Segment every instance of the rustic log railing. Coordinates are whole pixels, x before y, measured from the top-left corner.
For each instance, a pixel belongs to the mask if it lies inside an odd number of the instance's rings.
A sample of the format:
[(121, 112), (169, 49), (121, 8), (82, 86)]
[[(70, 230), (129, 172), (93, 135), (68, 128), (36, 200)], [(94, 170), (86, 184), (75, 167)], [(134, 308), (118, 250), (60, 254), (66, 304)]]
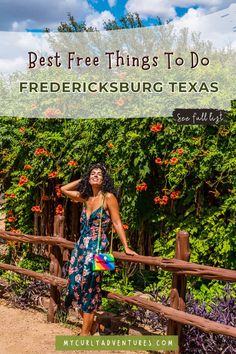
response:
[[(167, 306), (162, 305), (152, 301), (147, 301), (147, 299), (143, 299), (138, 296), (126, 296), (109, 292), (103, 290), (103, 296), (109, 299), (115, 300), (119, 302), (124, 302), (135, 305), (140, 306), (151, 311), (163, 314), (166, 317), (174, 321), (176, 321), (182, 324), (187, 324), (198, 327), (200, 329), (206, 332), (209, 332), (227, 335), (229, 336), (236, 337), (236, 328), (226, 325), (220, 324), (216, 322), (202, 318), (199, 316), (194, 315), (178, 310), (173, 309)], [(39, 273), (12, 265), (0, 263), (0, 269), (7, 271), (12, 271), (24, 275), (32, 277), (36, 279), (52, 285), (64, 288), (67, 286), (67, 280), (62, 278), (43, 273)]]
[[(114, 251), (114, 257), (122, 261), (125, 261), (145, 264), (159, 267), (167, 271), (173, 272), (178, 275), (189, 275), (196, 276), (208, 279), (223, 280), (225, 281), (236, 282), (236, 271), (222, 268), (202, 265), (196, 263), (192, 263), (174, 258), (170, 259), (169, 258), (146, 256), (131, 256), (121, 253)], [(56, 245), (73, 250), (75, 243), (67, 240), (61, 237), (43, 236), (38, 236), (22, 234), (15, 233), (3, 230), (0, 230), (0, 238), (10, 241), (26, 242), (31, 243), (45, 243), (51, 245)]]
[[(203, 331), (227, 335), (236, 338), (236, 328), (216, 322), (208, 320), (199, 316), (189, 314), (185, 312), (185, 302), (186, 276), (192, 275), (208, 279), (213, 279), (236, 282), (236, 271), (220, 268), (202, 265), (188, 262), (190, 254), (188, 239), (188, 232), (181, 231), (177, 233), (175, 258), (171, 259), (159, 257), (143, 256), (130, 256), (123, 253), (113, 252), (115, 258), (124, 261), (139, 263), (155, 266), (174, 273), (170, 298), (170, 307), (162, 305), (150, 300), (144, 300), (138, 296), (125, 296), (105, 291), (103, 291), (103, 296), (121, 302), (133, 304), (163, 315), (169, 319), (167, 334), (169, 334), (181, 336), (181, 326), (184, 324), (189, 324), (197, 327)], [(0, 238), (11, 241), (34, 243), (44, 243), (50, 245), (51, 249), (50, 258), (51, 258), (50, 269), (51, 274), (43, 273), (39, 273), (12, 265), (0, 263), (0, 269), (7, 270), (32, 277), (51, 285), (50, 294), (50, 303), (47, 317), (49, 322), (54, 322), (55, 314), (60, 306), (60, 294), (59, 287), (67, 287), (67, 280), (61, 278), (62, 253), (61, 248), (73, 249), (76, 243), (57, 236), (36, 236), (10, 232), (0, 229)]]

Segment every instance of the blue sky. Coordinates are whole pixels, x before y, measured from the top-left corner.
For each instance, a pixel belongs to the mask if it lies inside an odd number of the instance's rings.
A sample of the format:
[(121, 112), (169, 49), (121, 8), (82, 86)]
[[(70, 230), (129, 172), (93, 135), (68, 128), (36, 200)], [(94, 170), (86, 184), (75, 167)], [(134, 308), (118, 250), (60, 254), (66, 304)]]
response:
[(26, 29), (43, 29), (47, 27), (52, 30), (56, 30), (61, 21), (66, 22), (68, 11), (72, 14), (78, 22), (85, 21), (88, 25), (92, 25), (98, 29), (103, 29), (103, 21), (118, 19), (130, 12), (138, 12), (146, 25), (151, 25), (155, 23), (155, 19), (158, 15), (164, 21), (171, 20), (178, 20), (183, 18), (189, 21), (199, 15), (206, 15), (226, 8), (236, 1), (226, 0), (184, 0), (112, 0), (20, 0), (0, 0), (0, 31), (26, 31)]
[[(90, 0), (89, 2), (97, 11), (101, 12), (106, 10), (110, 10), (112, 14), (113, 14), (115, 18), (120, 18), (126, 14), (127, 12), (125, 5), (127, 4), (127, 0), (120, 0), (116, 2), (115, 2), (114, 6), (110, 7), (109, 3), (107, 0), (99, 1)], [(176, 7), (176, 11), (178, 16), (182, 16), (188, 11), (188, 7)], [(147, 24), (151, 23), (155, 17), (155, 15), (152, 19), (151, 15), (146, 21)], [(192, 7), (197, 8), (197, 5)]]

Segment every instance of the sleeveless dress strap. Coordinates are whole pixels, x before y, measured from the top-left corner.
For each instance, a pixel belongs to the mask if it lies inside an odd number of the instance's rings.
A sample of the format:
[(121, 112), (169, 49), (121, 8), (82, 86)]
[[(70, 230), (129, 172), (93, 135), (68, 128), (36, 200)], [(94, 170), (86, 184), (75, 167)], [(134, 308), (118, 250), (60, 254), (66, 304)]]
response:
[(99, 253), (100, 242), (101, 236), (101, 231), (102, 219), (102, 215), (104, 207), (105, 195), (104, 193), (103, 195), (103, 199), (101, 208), (100, 213), (99, 229), (98, 234), (98, 239), (96, 253)]

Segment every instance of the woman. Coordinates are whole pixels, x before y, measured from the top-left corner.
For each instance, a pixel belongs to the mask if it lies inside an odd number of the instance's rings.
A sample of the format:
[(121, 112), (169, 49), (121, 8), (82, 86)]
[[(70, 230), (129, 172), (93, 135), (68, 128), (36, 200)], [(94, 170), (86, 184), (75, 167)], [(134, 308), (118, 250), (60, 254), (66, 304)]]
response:
[(109, 245), (107, 233), (109, 230), (112, 222), (123, 245), (127, 255), (138, 255), (128, 247), (125, 233), (120, 219), (118, 202), (112, 179), (108, 174), (104, 166), (100, 164), (93, 164), (85, 174), (82, 179), (74, 181), (66, 185), (61, 187), (61, 191), (75, 202), (80, 202), (85, 204), (81, 216), (80, 223), (81, 221), (80, 237), (76, 244), (71, 256), (69, 271), (69, 281), (65, 303), (66, 307), (70, 306), (73, 300), (76, 300), (78, 308), (83, 319), (82, 329), (80, 335), (83, 336), (95, 333), (96, 324), (93, 320), (96, 313), (102, 302), (102, 295), (101, 288), (103, 273), (98, 271), (92, 271), (93, 254), (96, 253), (100, 217), (102, 218), (101, 227), (101, 239), (99, 252), (104, 253), (109, 251)]

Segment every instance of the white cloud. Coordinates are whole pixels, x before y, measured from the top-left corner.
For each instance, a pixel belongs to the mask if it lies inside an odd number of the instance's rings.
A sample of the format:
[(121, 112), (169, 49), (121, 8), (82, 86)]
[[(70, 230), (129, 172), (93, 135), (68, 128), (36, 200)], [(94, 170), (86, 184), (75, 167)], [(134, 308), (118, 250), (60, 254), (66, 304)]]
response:
[(201, 29), (199, 21), (201, 17), (206, 15), (206, 10), (202, 8), (195, 9), (191, 8), (190, 8), (187, 13), (183, 16), (182, 17), (178, 17), (171, 23), (178, 24), (182, 27), (182, 26), (191, 27), (191, 29), (196, 31), (200, 31)]
[(169, 1), (171, 4), (173, 6), (185, 7), (186, 8), (195, 6), (202, 7), (208, 12), (211, 12), (220, 10), (228, 7), (236, 1), (232, 0), (195, 0), (197, 1), (189, 0), (184, 0), (186, 1), (178, 0), (173, 0)]
[[(183, 7), (196, 6), (203, 6), (214, 7), (212, 6), (221, 7), (226, 7), (235, 2), (232, 0), (192, 0), (185, 0), (183, 3), (183, 0), (169, 0), (171, 1), (167, 1), (172, 4), (171, 5)], [(150, 0), (146, 0), (148, 1)]]
[(176, 13), (175, 8), (176, 7), (186, 8), (196, 6), (200, 7), (208, 13), (214, 12), (226, 8), (231, 4), (235, 3), (235, 0), (195, 0), (197, 1), (189, 0), (172, 0), (168, 1), (164, 0), (147, 0), (143, 1), (137, 0), (128, 0), (126, 4), (126, 10), (132, 12), (138, 12), (142, 18), (153, 17), (158, 16), (165, 20), (170, 19), (176, 17)]
[(11, 26), (11, 30), (14, 31), (25, 31), (26, 28), (33, 28), (33, 23), (35, 22), (29, 19), (28, 19), (23, 21), (17, 22), (19, 21), (14, 21)]
[(0, 72), (6, 74), (6, 73), (10, 73), (22, 70), (25, 68), (25, 62), (24, 58), (20, 57), (18, 57), (11, 60), (7, 59), (0, 59)]
[(219, 48), (223, 48), (230, 45), (234, 48), (236, 48), (236, 34), (235, 30), (236, 18), (236, 3), (231, 5), (229, 8), (209, 14), (205, 14), (207, 13), (206, 9), (198, 8), (200, 9), (189, 9), (187, 13), (181, 18), (177, 18), (172, 22), (177, 30), (185, 27), (189, 29), (190, 32), (200, 32), (202, 40), (208, 40), (212, 42), (214, 46)]
[(176, 16), (176, 12), (173, 6), (168, 2), (164, 0), (147, 0), (143, 2), (144, 1), (134, 0), (129, 0), (126, 4), (126, 10), (130, 12), (136, 12), (143, 18), (153, 17), (158, 16), (162, 18), (163, 19), (167, 19), (172, 18)]
[(117, 1), (115, 0), (108, 0), (108, 3), (110, 7), (114, 7), (115, 6)]
[(42, 29), (47, 27), (55, 30), (61, 23), (67, 21), (67, 14), (70, 13), (74, 16), (77, 21), (82, 21), (86, 16), (95, 12), (94, 8), (89, 4), (87, 0), (49, 0), (36, 0), (32, 1), (24, 0), (10, 0), (4, 1), (0, 0), (0, 30), (10, 31), (8, 30), (21, 31), (27, 28), (37, 28)]
[(103, 11), (102, 13), (96, 12), (92, 13), (94, 14), (88, 15), (85, 19), (85, 21), (88, 26), (90, 26), (94, 27), (99, 30), (103, 30), (104, 28), (103, 23), (104, 25), (104, 21), (113, 20), (115, 20), (115, 18), (111, 13), (110, 11)]
[(0, 41), (1, 45), (0, 56), (0, 73), (8, 73), (16, 71), (21, 71), (27, 69), (27, 60), (29, 51), (34, 51), (38, 53), (46, 52), (50, 52), (50, 45), (48, 41), (42, 38), (47, 38), (47, 34), (35, 34), (23, 32), (0, 32)]
[[(30, 33), (20, 33), (14, 34), (15, 39), (16, 39), (13, 47), (16, 52), (23, 51), (23, 53), (33, 50), (37, 51), (50, 51), (50, 46), (48, 41), (47, 38), (48, 35), (43, 33), (38, 33), (34, 34), (29, 32)], [(9, 36), (9, 33), (5, 34), (5, 35)]]
[[(0, 30), (11, 31), (21, 31), (27, 28), (43, 28), (48, 27), (55, 30), (61, 22), (67, 21), (67, 14), (70, 13), (74, 16), (77, 21), (83, 21), (86, 17), (91, 16), (97, 17), (97, 13), (91, 4), (99, 2), (96, 0), (90, 1), (88, 0), (37, 0), (0, 0)], [(235, 3), (236, 0), (167, 0), (147, 0), (143, 1), (139, 0), (127, 0), (126, 5), (126, 11), (137, 12), (144, 18), (159, 16), (164, 20), (177, 17), (175, 6), (188, 8), (189, 7), (198, 6), (205, 10), (208, 14), (228, 7), (230, 4)], [(108, 3), (111, 8), (118, 4), (117, 0), (108, 0)]]

